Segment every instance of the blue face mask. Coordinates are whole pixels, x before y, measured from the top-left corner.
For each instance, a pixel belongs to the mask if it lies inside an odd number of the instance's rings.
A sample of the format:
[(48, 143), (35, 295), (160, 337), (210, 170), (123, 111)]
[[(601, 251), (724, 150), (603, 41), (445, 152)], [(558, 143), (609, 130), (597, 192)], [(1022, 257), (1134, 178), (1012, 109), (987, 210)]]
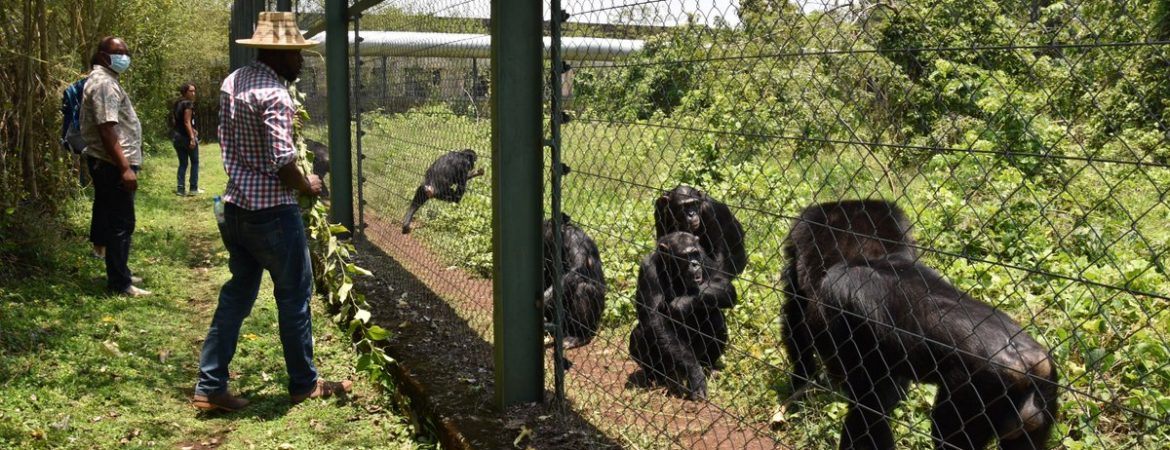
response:
[(129, 55), (115, 54), (110, 55), (110, 69), (120, 74), (127, 70), (130, 65), (130, 61), (131, 59)]

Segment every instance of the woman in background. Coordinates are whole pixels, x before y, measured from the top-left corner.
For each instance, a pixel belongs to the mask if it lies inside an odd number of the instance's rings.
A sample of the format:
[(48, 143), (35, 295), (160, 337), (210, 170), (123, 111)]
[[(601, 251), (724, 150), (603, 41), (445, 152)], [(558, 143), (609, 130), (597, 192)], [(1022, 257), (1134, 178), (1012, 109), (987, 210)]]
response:
[[(185, 83), (179, 87), (180, 98), (176, 102), (172, 111), (173, 118), (172, 129), (172, 139), (179, 161), (176, 194), (180, 196), (200, 194), (204, 192), (198, 185), (199, 160), (198, 155), (198, 133), (195, 129), (194, 116), (194, 103), (196, 95), (196, 86), (190, 83)], [(190, 188), (185, 190), (185, 178), (189, 161), (190, 163)]]

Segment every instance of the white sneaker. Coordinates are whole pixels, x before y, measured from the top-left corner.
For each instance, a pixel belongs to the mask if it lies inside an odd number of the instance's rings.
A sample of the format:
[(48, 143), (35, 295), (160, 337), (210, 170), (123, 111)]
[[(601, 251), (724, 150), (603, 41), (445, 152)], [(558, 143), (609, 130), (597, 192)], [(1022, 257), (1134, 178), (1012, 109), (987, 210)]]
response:
[(144, 282), (143, 278), (136, 276), (132, 276), (131, 279), (132, 284), (141, 284)]
[(152, 295), (152, 292), (132, 285), (122, 291), (122, 294), (131, 297), (143, 297)]

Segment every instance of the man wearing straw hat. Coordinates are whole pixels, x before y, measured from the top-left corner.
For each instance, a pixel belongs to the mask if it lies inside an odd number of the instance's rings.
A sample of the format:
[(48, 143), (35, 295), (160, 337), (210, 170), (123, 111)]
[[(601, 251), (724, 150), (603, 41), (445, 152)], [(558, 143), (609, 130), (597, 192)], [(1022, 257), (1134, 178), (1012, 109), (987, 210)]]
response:
[(192, 403), (199, 409), (237, 411), (249, 403), (228, 391), (229, 365), (235, 352), (243, 319), (248, 316), (257, 297), (263, 272), (267, 269), (273, 281), (284, 358), (288, 374), (288, 390), (293, 404), (309, 399), (347, 393), (351, 388), (351, 381), (330, 382), (319, 379), (314, 365), (310, 307), (313, 282), (306, 237), (297, 202), (297, 195), (319, 196), (322, 186), (319, 177), (299, 171), (292, 135), (294, 107), (286, 85), (297, 78), (304, 62), (300, 51), (316, 44), (303, 38), (291, 13), (261, 12), (253, 37), (236, 41), (241, 45), (258, 49), (257, 61), (230, 74), (221, 85), (219, 138), (228, 181), (223, 198), (225, 206), (220, 232), (229, 254), (230, 280), (223, 286), (201, 355), (199, 377)]

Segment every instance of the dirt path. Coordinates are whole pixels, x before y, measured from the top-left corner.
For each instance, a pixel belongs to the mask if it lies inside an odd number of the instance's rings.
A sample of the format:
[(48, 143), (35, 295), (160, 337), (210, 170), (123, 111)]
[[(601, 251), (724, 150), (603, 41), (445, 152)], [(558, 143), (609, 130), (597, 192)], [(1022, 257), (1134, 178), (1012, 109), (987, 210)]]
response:
[[(622, 436), (630, 446), (650, 445), (657, 449), (667, 442), (673, 447), (690, 450), (705, 449), (758, 449), (787, 448), (772, 437), (764, 416), (751, 423), (743, 423), (718, 404), (710, 402), (689, 402), (666, 394), (660, 389), (649, 389), (630, 386), (630, 376), (639, 369), (628, 357), (625, 339), (598, 339), (589, 345), (567, 351), (566, 355), (573, 365), (566, 375), (566, 390), (574, 409), (611, 436)], [(411, 273), (430, 290), (446, 299), (457, 315), (485, 341), (491, 341), (492, 282), (443, 264), (439, 257), (410, 235), (401, 235), (398, 224), (383, 219), (367, 211), (367, 239)], [(468, 364), (488, 372), (482, 376), (490, 377), (491, 360), (490, 343), (476, 348)], [(554, 448), (569, 448), (558, 443)]]

